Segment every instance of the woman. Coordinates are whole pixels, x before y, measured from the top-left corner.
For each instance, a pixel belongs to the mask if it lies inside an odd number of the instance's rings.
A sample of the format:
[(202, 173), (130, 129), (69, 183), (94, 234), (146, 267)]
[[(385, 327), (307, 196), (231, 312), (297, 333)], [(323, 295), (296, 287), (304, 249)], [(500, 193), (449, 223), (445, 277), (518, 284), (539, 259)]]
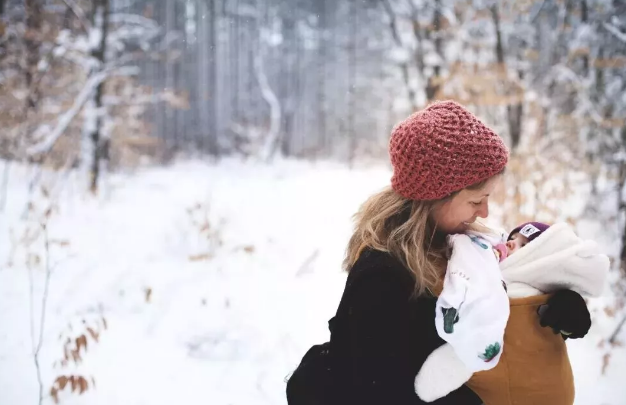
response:
[[(508, 159), (508, 150), (500, 138), (466, 109), (452, 101), (435, 103), (410, 117), (394, 128), (390, 142), (390, 152), (393, 174), (390, 187), (371, 197), (357, 213), (355, 230), (349, 242), (344, 266), (349, 273), (344, 292), (336, 315), (329, 323), (331, 334), (330, 342), (312, 347), (306, 354), (287, 384), (287, 397), (289, 405), (370, 404), (411, 405), (423, 403), (414, 392), (415, 377), (429, 354), (445, 342), (438, 337), (434, 321), (436, 297), (441, 290), (446, 267), (446, 235), (466, 231), (479, 218), (487, 218), (489, 211), (489, 198), (499, 181)], [(569, 290), (553, 295), (539, 322), (558, 331), (565, 330), (573, 337), (583, 336), (590, 327), (589, 315), (583, 299)], [(465, 385), (432, 404), (480, 404), (481, 400)]]

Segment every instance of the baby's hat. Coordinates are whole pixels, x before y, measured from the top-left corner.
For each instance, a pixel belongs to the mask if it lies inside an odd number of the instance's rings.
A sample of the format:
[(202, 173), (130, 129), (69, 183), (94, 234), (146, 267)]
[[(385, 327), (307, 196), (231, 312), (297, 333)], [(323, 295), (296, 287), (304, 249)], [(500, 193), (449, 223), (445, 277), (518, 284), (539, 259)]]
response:
[(548, 229), (550, 225), (544, 223), (538, 222), (528, 222), (518, 226), (510, 232), (507, 240), (510, 240), (518, 233), (526, 237), (531, 241), (535, 239)]

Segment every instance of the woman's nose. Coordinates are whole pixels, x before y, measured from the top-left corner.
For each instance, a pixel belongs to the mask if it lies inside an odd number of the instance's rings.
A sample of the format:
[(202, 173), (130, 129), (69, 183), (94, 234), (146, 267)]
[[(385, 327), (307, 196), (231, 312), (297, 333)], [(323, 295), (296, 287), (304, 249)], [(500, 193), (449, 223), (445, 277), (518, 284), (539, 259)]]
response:
[(514, 242), (511, 240), (506, 242), (506, 245), (509, 250), (513, 250), (515, 246)]
[(481, 205), (476, 215), (482, 218), (487, 218), (489, 214), (489, 210), (488, 203), (486, 202), (482, 204)]

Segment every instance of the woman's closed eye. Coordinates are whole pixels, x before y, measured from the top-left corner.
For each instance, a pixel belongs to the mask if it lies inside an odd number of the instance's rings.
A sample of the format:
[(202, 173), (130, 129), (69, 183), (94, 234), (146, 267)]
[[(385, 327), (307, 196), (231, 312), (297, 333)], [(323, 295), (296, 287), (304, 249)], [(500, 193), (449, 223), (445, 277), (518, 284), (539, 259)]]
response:
[(475, 206), (478, 206), (482, 204), (482, 201), (474, 202), (475, 201), (470, 201), (470, 205), (471, 204)]

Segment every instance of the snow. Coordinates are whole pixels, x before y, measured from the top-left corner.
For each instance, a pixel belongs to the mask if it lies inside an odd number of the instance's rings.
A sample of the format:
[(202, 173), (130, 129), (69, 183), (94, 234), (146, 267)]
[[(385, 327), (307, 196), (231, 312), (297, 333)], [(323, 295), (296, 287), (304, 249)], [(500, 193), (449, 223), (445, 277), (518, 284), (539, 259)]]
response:
[(103, 33), (104, 17), (104, 6), (97, 6), (95, 13), (93, 26), (89, 31), (89, 37), (88, 41), (89, 45), (89, 49), (92, 51), (98, 49), (102, 40)]
[(47, 70), (49, 68), (49, 64), (47, 60), (43, 59), (38, 61), (37, 67), (38, 71), (42, 72)]
[(408, 48), (395, 46), (389, 49), (387, 56), (389, 60), (399, 65), (408, 63), (412, 57), (411, 50), (407, 49)]
[[(195, 161), (180, 162), (165, 168), (146, 168), (134, 174), (117, 174), (108, 176), (104, 194), (95, 199), (82, 193), (80, 177), (73, 174), (61, 183), (57, 174), (44, 171), (42, 177), (58, 207), (48, 225), (50, 241), (66, 241), (68, 245), (51, 247), (52, 272), (40, 360), (45, 393), (55, 378), (65, 372), (52, 364), (62, 357), (63, 344), (58, 335), (76, 337), (83, 330), (82, 319), (94, 327), (106, 319), (107, 329), (102, 331), (98, 343), (90, 342), (81, 364), (66, 371), (95, 378), (96, 387), (79, 396), (67, 390), (60, 395), (62, 404), (153, 405), (179, 403), (229, 405), (284, 404), (285, 379), (309, 346), (328, 339), (327, 321), (335, 312), (346, 278), (340, 267), (351, 228), (351, 216), (368, 196), (388, 184), (390, 173), (386, 166), (361, 167), (351, 170), (340, 164), (280, 160), (271, 165), (225, 159), (218, 164)], [(24, 166), (13, 166), (9, 180), (7, 205), (0, 218), (0, 403), (15, 405), (37, 403), (38, 387), (31, 349), (29, 271), (24, 263), (29, 252), (43, 254), (41, 238), (27, 249), (13, 243), (28, 227), (37, 229), (37, 224), (23, 215), (28, 199), (28, 184), (34, 170)], [(601, 375), (603, 349), (597, 347), (598, 341), (611, 333), (615, 321), (596, 311), (598, 319), (588, 338), (568, 343), (575, 372), (579, 405), (623, 405), (626, 389), (620, 382), (626, 370), (624, 349), (614, 348), (605, 375)], [(33, 269), (35, 322), (37, 326), (45, 275), (42, 265)], [(35, 189), (34, 212), (45, 212), (47, 198)], [(591, 303), (598, 310), (610, 299), (609, 295)], [(206, 254), (206, 260), (189, 260)], [(201, 231), (207, 218), (210, 228)]]

